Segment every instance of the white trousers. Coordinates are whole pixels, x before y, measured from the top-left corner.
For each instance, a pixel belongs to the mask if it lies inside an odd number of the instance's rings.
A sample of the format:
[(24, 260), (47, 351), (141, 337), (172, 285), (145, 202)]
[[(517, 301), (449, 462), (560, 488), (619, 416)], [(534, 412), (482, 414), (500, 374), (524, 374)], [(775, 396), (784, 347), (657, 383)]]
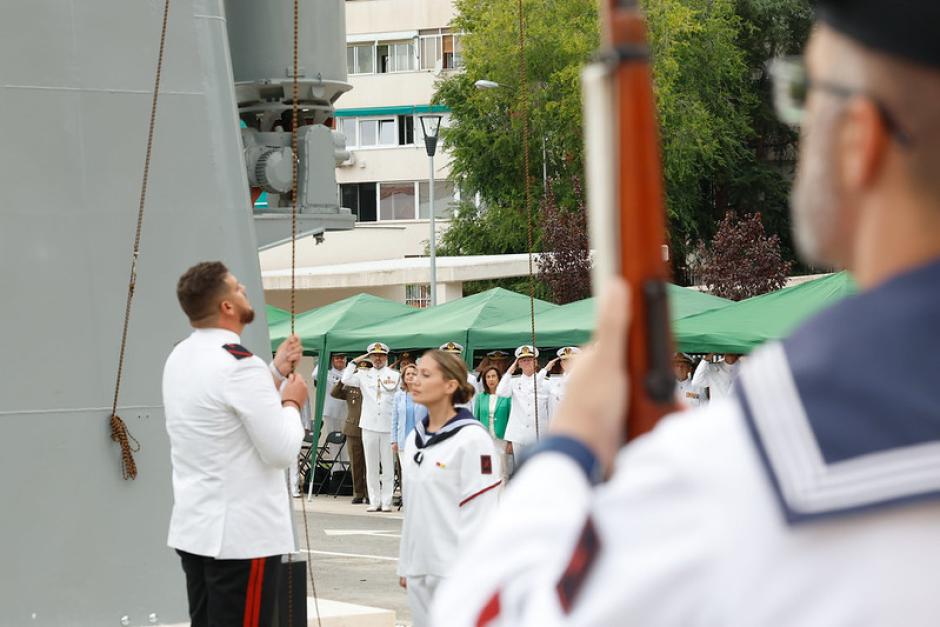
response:
[(391, 448), (389, 432), (379, 432), (366, 429), (362, 429), (362, 442), (365, 456), (367, 489), (370, 505), (391, 508), (394, 485), (394, 458)]
[(300, 495), (299, 478), (299, 461), (295, 460), (289, 467), (289, 479), (290, 489), (292, 496)]
[(444, 578), (429, 575), (417, 577), (407, 577), (407, 593), (409, 604), (412, 614), (412, 627), (430, 627), (430, 609), (434, 594), (436, 589)]

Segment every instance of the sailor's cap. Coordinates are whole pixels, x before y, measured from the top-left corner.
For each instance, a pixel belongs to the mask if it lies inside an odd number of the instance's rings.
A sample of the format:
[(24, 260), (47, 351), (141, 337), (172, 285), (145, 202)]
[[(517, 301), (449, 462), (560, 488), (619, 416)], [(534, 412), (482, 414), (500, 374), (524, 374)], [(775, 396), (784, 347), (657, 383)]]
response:
[(439, 347), (439, 351), (461, 355), (465, 348), (460, 344), (452, 341), (443, 344)]
[(566, 360), (571, 358), (577, 355), (581, 352), (581, 348), (568, 346), (559, 349), (556, 353), (557, 357), (562, 360)]
[(358, 362), (357, 367), (359, 369), (368, 369), (373, 367), (372, 363), (366, 360), (365, 360)]
[(368, 354), (380, 354), (389, 355), (389, 347), (385, 344), (381, 342), (373, 342), (368, 346), (367, 350)]
[(529, 357), (536, 358), (540, 355), (538, 349), (530, 345), (524, 345), (519, 347), (515, 351), (515, 356), (517, 359)]
[(673, 361), (676, 362), (680, 362), (687, 363), (691, 365), (694, 361), (691, 356), (686, 353), (679, 352), (674, 354)]
[(486, 357), (496, 360), (509, 358), (509, 353), (501, 350), (494, 350), (496, 351), (491, 351), (486, 354)]

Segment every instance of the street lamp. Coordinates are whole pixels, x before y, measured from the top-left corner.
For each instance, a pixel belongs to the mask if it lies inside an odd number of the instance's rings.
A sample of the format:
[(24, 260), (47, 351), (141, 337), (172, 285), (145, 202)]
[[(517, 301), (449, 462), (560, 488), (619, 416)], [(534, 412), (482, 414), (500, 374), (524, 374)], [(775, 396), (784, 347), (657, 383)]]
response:
[[(547, 190), (547, 163), (546, 140), (544, 133), (541, 138), (542, 142), (542, 164), (543, 192)], [(497, 82), (485, 79), (481, 79), (474, 82), (474, 87), (479, 90), (491, 90), (505, 87)]]
[(432, 307), (437, 304), (436, 254), (435, 208), (434, 203), (434, 184), (435, 180), (434, 161), (442, 115), (430, 113), (419, 116), (424, 137), (426, 151), (429, 158), (430, 169), (429, 184), (430, 243), (430, 268), (431, 272), (430, 283), (430, 298)]

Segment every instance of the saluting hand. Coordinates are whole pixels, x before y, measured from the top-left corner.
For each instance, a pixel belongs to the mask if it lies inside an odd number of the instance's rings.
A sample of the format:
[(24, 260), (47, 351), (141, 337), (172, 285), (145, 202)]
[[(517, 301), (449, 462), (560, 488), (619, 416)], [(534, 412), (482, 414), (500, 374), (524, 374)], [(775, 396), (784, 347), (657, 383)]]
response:
[(364, 360), (368, 358), (369, 354), (363, 354), (358, 357), (353, 359), (352, 363), (358, 364)]
[(627, 406), (627, 379), (625, 353), (629, 315), (629, 294), (626, 283), (621, 279), (611, 279), (599, 304), (594, 345), (582, 352), (571, 372), (566, 394), (552, 421), (551, 432), (577, 439), (591, 448), (605, 471), (609, 471), (623, 440), (625, 426), (623, 416)]
[(303, 349), (301, 341), (298, 335), (294, 334), (286, 338), (278, 348), (274, 357), (274, 364), (278, 371), (284, 376), (293, 371), (297, 363), (301, 358), (303, 353)]
[(515, 360), (514, 360), (510, 367), (509, 366), (508, 372), (510, 375), (514, 374), (518, 366), (518, 359), (517, 359)]

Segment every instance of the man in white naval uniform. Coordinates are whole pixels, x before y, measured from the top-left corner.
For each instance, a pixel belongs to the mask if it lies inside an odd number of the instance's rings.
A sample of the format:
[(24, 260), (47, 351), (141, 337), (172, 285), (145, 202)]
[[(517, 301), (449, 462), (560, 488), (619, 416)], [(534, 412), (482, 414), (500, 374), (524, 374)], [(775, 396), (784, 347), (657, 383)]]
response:
[[(548, 416), (549, 422), (561, 403), (564, 396), (571, 368), (574, 362), (573, 358), (581, 352), (579, 347), (563, 347), (556, 352), (556, 358), (552, 359), (544, 368), (540, 370), (537, 376), (538, 386), (544, 387), (547, 398)], [(560, 360), (562, 367), (562, 374), (550, 376), (549, 374), (552, 369)]]
[(299, 414), (308, 394), (303, 378), (290, 372), (301, 356), (300, 339), (293, 335), (280, 346), (270, 367), (239, 344), (241, 331), (255, 316), (243, 287), (221, 262), (203, 262), (184, 272), (177, 286), (177, 296), (195, 331), (175, 347), (165, 363), (162, 388), (171, 453), (174, 501), (167, 544), (178, 551), (186, 577), (190, 617), (194, 627), (252, 626), (272, 624), (277, 568), (282, 554), (295, 552), (290, 505), (285, 470), (296, 461), (304, 433)]
[(730, 353), (719, 356), (710, 353), (699, 363), (691, 379), (691, 386), (699, 388), (707, 388), (709, 393), (708, 399), (712, 401), (730, 397), (741, 364), (739, 355)]
[(933, 0), (907, 0), (889, 5), (871, 0), (820, 0), (804, 72), (790, 62), (775, 65), (779, 110), (805, 127), (793, 199), (795, 240), (808, 263), (850, 268), (862, 292), (805, 322), (790, 338), (760, 348), (743, 366), (734, 395), (697, 410), (672, 416), (618, 452), (623, 435), (627, 287), (619, 280), (609, 282), (600, 306), (596, 348), (581, 357), (549, 437), (530, 458), (504, 494), (499, 510), (439, 590), (433, 614), (437, 625), (519, 626), (876, 627), (936, 627), (940, 622), (940, 397), (937, 393), (940, 307), (940, 96), (940, 4)]
[(673, 358), (673, 369), (676, 380), (676, 398), (682, 407), (693, 408), (707, 404), (706, 388), (693, 384), (692, 375), (693, 360), (690, 356), (684, 353), (676, 353)]
[[(536, 378), (538, 349), (528, 345), (517, 347), (515, 354), (516, 359), (500, 380), (496, 390), (497, 396), (511, 399), (510, 415), (504, 437), (510, 444), (514, 460), (519, 461), (525, 454), (525, 450), (547, 435), (549, 417), (548, 412), (548, 399), (544, 386), (539, 386)], [(522, 375), (514, 376), (517, 367), (522, 370)]]
[[(391, 446), (391, 420), (395, 394), (399, 387), (401, 373), (388, 367), (389, 347), (380, 341), (368, 345), (367, 354), (354, 359), (347, 365), (341, 381), (345, 386), (359, 387), (362, 397), (362, 406), (359, 426), (362, 432), (362, 442), (365, 455), (367, 488), (370, 505), (367, 511), (372, 512), (379, 511), (390, 512), (394, 487), (394, 458)], [(374, 368), (362, 370), (357, 369), (358, 364), (366, 359), (372, 362)]]

